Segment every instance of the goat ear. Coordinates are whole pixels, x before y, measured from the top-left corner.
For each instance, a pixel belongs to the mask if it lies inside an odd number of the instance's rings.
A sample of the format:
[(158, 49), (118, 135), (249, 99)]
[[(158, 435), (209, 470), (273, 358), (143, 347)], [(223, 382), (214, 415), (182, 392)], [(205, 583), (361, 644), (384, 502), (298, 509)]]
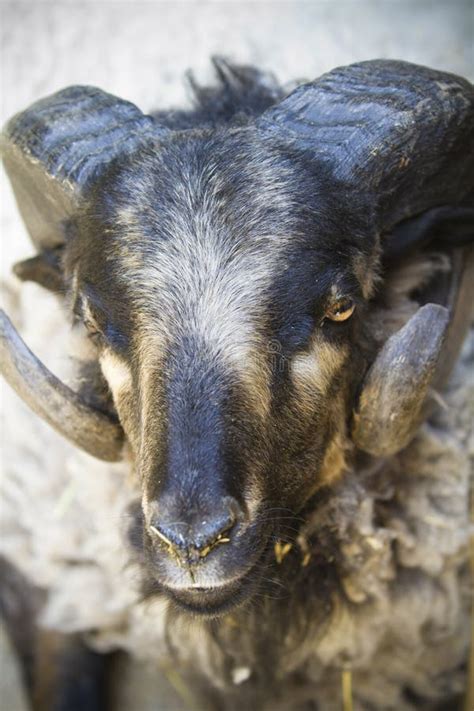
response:
[(420, 248), (430, 245), (436, 248), (452, 248), (463, 247), (474, 241), (474, 208), (459, 206), (443, 206), (434, 208), (414, 217), (399, 223), (383, 241), (384, 247), (384, 260), (387, 262), (405, 257)]
[(6, 170), (12, 184), (20, 212), (35, 245), (40, 253), (64, 243), (64, 225), (76, 208), (78, 201), (93, 181), (97, 180), (113, 160), (134, 153), (144, 142), (153, 143), (165, 132), (153, 118), (145, 115), (134, 105), (93, 87), (74, 85), (34, 104), (29, 108), (13, 117), (5, 127), (2, 137), (2, 154)]
[(37, 283), (48, 290), (57, 293), (63, 293), (64, 289), (64, 283), (60, 260), (60, 248), (53, 250), (47, 250), (36, 256), (18, 262), (14, 265), (13, 270), (16, 276), (22, 281), (32, 281)]
[(378, 456), (390, 456), (406, 446), (414, 435), (423, 418), (423, 408), (429, 388), (434, 376), (449, 324), (449, 311), (444, 307), (428, 303), (414, 315), (401, 330), (388, 339), (370, 368), (364, 380), (352, 424), (352, 439), (359, 449)]
[(256, 124), (263, 134), (326, 167), (333, 176), (336, 184), (343, 184), (348, 193), (354, 193), (354, 203), (362, 190), (375, 207), (376, 231), (386, 235), (400, 222), (438, 206), (465, 204), (474, 183), (474, 87), (467, 81), (454, 75), (400, 61), (374, 60), (338, 68), (314, 81), (299, 87), (278, 104), (266, 111)]

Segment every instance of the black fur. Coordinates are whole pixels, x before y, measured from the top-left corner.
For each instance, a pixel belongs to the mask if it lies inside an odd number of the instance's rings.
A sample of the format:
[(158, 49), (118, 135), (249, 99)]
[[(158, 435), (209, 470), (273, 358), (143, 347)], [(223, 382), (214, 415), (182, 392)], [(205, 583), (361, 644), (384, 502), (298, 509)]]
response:
[(212, 61), (217, 81), (213, 86), (200, 86), (191, 71), (186, 75), (194, 107), (190, 110), (155, 111), (152, 115), (163, 125), (174, 130), (181, 130), (206, 127), (213, 128), (227, 125), (236, 126), (248, 123), (249, 119), (254, 118), (283, 97), (286, 92), (270, 73), (266, 73), (252, 66), (235, 65), (220, 57), (214, 57)]

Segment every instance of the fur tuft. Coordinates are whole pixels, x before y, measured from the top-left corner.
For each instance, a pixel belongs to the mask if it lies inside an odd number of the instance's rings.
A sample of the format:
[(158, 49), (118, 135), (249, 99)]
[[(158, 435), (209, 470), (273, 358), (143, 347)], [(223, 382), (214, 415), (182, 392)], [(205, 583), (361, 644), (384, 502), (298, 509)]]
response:
[(200, 86), (192, 72), (188, 72), (187, 79), (194, 108), (188, 111), (156, 112), (152, 115), (162, 124), (174, 130), (184, 130), (198, 127), (213, 128), (225, 125), (244, 125), (249, 119), (257, 116), (282, 98), (286, 92), (279, 84), (272, 73), (262, 71), (252, 66), (236, 65), (222, 57), (217, 56), (212, 59), (216, 80), (212, 86)]

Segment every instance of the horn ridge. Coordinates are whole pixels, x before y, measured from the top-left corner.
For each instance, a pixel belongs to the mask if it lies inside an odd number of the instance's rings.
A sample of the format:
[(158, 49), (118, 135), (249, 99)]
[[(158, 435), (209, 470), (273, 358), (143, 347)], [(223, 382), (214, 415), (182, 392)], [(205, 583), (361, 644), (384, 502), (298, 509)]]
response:
[(73, 86), (62, 90), (37, 102), (11, 119), (3, 131), (1, 145), (4, 164), (15, 194), (19, 209), (34, 244), (41, 253), (64, 243), (64, 225), (76, 209), (78, 200), (113, 160), (130, 155), (145, 143), (155, 143), (170, 132), (151, 116), (145, 115), (132, 103), (90, 86)]
[(79, 183), (83, 188), (104, 161), (110, 162), (116, 156), (135, 148), (139, 141), (148, 138), (155, 138), (164, 131), (151, 116), (145, 116), (135, 105), (93, 87), (78, 87), (67, 88), (34, 104), (27, 110), (13, 117), (6, 126), (5, 132), (6, 138), (34, 160), (41, 162), (49, 175), (58, 179)]
[(373, 195), (379, 217), (379, 229), (386, 231), (400, 220), (440, 204), (459, 203), (474, 183), (474, 87), (466, 80), (451, 74), (404, 62), (389, 60), (375, 60), (338, 68), (309, 83), (299, 87), (281, 102), (264, 113), (257, 123), (262, 131), (329, 165), (334, 178), (356, 191), (367, 190)]

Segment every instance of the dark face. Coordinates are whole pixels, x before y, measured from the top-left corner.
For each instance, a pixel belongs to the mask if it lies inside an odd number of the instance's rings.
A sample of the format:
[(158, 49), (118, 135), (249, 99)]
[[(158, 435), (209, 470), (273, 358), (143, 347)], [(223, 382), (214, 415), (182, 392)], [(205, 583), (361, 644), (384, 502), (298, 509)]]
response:
[(343, 470), (347, 423), (356, 381), (362, 374), (361, 323), (374, 276), (374, 239), (366, 227), (370, 216), (334, 185), (326, 185), (324, 172), (297, 155), (262, 140), (249, 128), (208, 136), (201, 132), (179, 133), (157, 150), (144, 150), (128, 165), (113, 169), (91, 197), (88, 209), (74, 228), (65, 258), (75, 307), (97, 345), (102, 370), (108, 382), (139, 473), (142, 489), (143, 542), (147, 563), (154, 577), (168, 594), (190, 610), (216, 615), (248, 596), (283, 521), (300, 511), (317, 489), (338, 478)]

